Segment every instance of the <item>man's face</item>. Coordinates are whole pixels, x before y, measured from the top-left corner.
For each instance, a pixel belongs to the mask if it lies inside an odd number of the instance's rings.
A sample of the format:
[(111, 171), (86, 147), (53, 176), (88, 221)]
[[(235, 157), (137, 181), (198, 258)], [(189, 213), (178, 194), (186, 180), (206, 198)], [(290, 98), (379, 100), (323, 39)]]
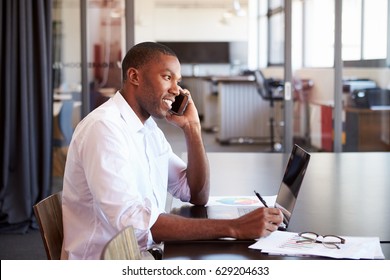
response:
[(173, 56), (160, 54), (158, 59), (151, 62), (138, 69), (139, 75), (139, 88), (136, 97), (142, 117), (146, 120), (150, 115), (156, 118), (166, 118), (167, 112), (171, 109), (171, 105), (175, 98), (179, 93), (180, 86), (178, 85), (181, 80), (181, 69), (180, 64), (177, 58)]

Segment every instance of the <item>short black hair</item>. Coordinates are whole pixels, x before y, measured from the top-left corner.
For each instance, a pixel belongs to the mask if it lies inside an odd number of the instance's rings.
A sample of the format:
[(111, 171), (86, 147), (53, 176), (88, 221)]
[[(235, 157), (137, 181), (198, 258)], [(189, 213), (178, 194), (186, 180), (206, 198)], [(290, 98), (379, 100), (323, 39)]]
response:
[(124, 82), (127, 76), (127, 72), (129, 68), (133, 67), (134, 68), (138, 68), (146, 64), (150, 61), (156, 59), (158, 54), (163, 54), (172, 56), (177, 57), (174, 51), (168, 47), (162, 44), (154, 42), (143, 42), (133, 46), (127, 53), (122, 62), (122, 77)]

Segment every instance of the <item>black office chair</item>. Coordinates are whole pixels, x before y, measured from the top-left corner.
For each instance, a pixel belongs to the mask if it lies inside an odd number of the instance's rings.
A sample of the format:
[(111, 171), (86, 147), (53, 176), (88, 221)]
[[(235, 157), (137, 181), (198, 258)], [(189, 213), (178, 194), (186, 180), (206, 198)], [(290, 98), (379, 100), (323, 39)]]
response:
[(263, 99), (264, 100), (269, 101), (270, 107), (270, 115), (269, 119), (270, 133), (270, 145), (271, 151), (280, 151), (282, 147), (280, 143), (275, 143), (275, 134), (274, 130), (275, 122), (275, 117), (274, 102), (280, 102), (284, 100), (284, 97), (281, 95), (275, 95), (273, 91), (279, 90), (279, 91), (283, 90), (284, 86), (283, 82), (271, 79), (266, 79), (263, 74), (260, 70), (255, 70), (253, 73), (255, 77), (255, 81), (258, 92)]

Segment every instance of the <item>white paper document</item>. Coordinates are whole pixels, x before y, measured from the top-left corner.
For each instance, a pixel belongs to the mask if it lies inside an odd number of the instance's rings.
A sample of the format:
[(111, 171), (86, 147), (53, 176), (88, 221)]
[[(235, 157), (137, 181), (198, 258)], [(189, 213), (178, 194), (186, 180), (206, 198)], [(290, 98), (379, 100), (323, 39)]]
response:
[[(241, 206), (245, 207), (250, 206), (262, 207), (264, 206), (259, 200), (256, 196), (210, 196), (208, 202), (206, 206), (232, 206), (234, 207)], [(274, 196), (263, 196), (263, 199), (266, 201), (267, 205), (272, 206), (275, 204), (276, 199), (276, 195), (272, 195)]]
[(295, 241), (303, 239), (296, 233), (292, 232), (275, 231), (270, 235), (260, 239), (248, 248), (260, 250), (264, 253), (281, 255), (300, 256), (321, 256), (342, 259), (340, 258), (351, 259), (384, 259), (384, 255), (380, 246), (380, 242), (378, 237), (356, 237), (342, 236), (346, 240), (345, 244), (337, 244), (341, 249), (331, 249), (326, 247), (320, 243), (298, 243)]
[[(234, 219), (246, 214), (260, 207), (264, 207), (263, 203), (255, 196), (210, 196), (207, 205), (207, 217), (211, 219)], [(262, 198), (264, 199), (268, 205), (275, 205), (276, 196), (266, 196)]]

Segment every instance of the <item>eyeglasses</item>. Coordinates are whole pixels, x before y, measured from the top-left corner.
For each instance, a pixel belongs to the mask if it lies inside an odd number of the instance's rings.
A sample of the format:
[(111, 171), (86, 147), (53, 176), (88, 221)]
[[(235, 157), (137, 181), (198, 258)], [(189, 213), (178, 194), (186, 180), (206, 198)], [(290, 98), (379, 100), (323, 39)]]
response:
[[(313, 232), (302, 232), (298, 234), (298, 235), (304, 239), (300, 240), (297, 240), (296, 243), (301, 243), (305, 244), (314, 243), (321, 243), (326, 247), (332, 249), (339, 249), (341, 248), (337, 245), (340, 244), (345, 244), (346, 240), (344, 238), (334, 235), (323, 235), (323, 236)], [(319, 237), (323, 237), (320, 239), (319, 241)]]

